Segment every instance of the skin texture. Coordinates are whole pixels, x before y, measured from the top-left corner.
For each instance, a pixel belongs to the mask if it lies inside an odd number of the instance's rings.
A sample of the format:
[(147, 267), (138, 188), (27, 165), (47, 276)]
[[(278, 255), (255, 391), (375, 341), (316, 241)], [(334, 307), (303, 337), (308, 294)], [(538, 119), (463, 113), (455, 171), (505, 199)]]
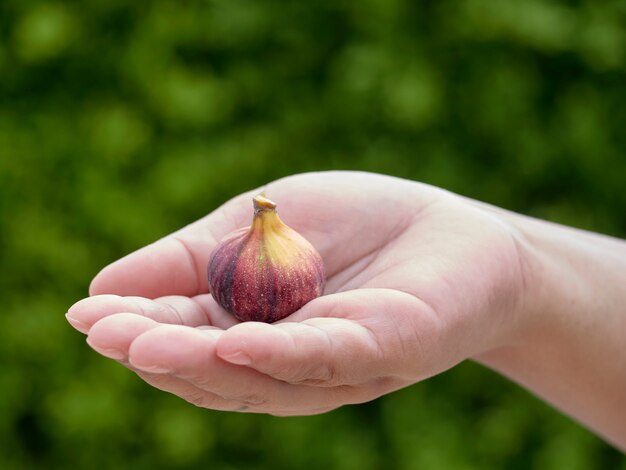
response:
[(125, 365), (152, 386), (175, 394), (195, 405), (212, 409), (268, 413), (276, 415), (304, 415), (325, 412), (345, 404), (366, 402), (444, 371), (471, 357), (511, 378), (591, 428), (619, 447), (626, 448), (626, 412), (620, 401), (626, 394), (626, 318), (623, 288), (626, 269), (625, 242), (527, 218), (423, 184), (368, 173), (336, 172), (296, 175), (266, 185), (267, 196), (280, 204), (281, 217), (313, 244), (324, 260), (327, 273), (326, 293), (278, 323), (237, 322), (207, 294), (206, 261), (218, 241), (229, 232), (249, 224), (251, 199), (258, 189), (233, 199), (206, 217), (104, 268), (92, 282), (89, 297), (73, 305), (66, 316), (73, 326), (88, 336), (87, 342), (94, 350)]

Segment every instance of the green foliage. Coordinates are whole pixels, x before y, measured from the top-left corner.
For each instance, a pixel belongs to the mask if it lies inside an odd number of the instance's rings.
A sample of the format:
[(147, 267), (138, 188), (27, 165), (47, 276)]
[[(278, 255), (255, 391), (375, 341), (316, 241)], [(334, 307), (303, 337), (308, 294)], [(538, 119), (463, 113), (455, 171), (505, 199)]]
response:
[(201, 410), (145, 385), (131, 373), (92, 352), (62, 318), (69, 305), (86, 294), (89, 280), (103, 265), (207, 213), (229, 197), (278, 177), (302, 171), (359, 168), (427, 182), (517, 211), (619, 236), (626, 236), (626, 132), (626, 3), (618, 0), (525, 0), (518, 2), (467, 0), (256, 1), (250, 0), (81, 0), (77, 1), (3, 0), (0, 6), (0, 292), (4, 309), (0, 319), (0, 453), (4, 468), (101, 468), (328, 469), (626, 468), (624, 459), (599, 439), (506, 380), (469, 362), (427, 381), (365, 405), (347, 407), (322, 416), (287, 419)]

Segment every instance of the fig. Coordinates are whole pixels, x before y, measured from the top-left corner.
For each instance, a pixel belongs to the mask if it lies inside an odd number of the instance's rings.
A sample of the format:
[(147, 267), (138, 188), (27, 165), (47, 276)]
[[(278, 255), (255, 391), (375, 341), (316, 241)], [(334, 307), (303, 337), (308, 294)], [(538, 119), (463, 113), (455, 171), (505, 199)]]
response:
[(307, 240), (280, 219), (275, 204), (262, 193), (253, 198), (254, 215), (251, 226), (234, 231), (221, 240), (210, 255), (208, 266), (209, 290), (217, 303), (241, 321), (258, 321), (270, 323), (284, 318), (322, 294), (325, 283), (325, 270), (321, 256)]

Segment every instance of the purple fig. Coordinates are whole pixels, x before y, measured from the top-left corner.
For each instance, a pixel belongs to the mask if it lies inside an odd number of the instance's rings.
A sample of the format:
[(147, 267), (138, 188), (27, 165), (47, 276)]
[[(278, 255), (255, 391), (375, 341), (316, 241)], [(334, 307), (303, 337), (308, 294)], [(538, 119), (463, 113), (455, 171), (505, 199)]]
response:
[(241, 321), (251, 321), (274, 322), (291, 314), (315, 298), (322, 294), (325, 283), (325, 271), (321, 256), (305, 238), (282, 222), (276, 210), (276, 204), (261, 194), (253, 198), (254, 215), (251, 226), (233, 232), (220, 241), (210, 256), (208, 267), (209, 290), (216, 302)]

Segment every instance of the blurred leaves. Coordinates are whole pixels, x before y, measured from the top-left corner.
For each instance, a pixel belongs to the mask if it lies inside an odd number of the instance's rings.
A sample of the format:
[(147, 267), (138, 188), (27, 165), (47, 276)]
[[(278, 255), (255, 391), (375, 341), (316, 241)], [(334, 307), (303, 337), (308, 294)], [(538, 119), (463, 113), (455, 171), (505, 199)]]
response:
[(204, 215), (233, 195), (295, 172), (330, 169), (355, 169), (381, 172), (424, 181), (513, 210), (619, 236), (626, 236), (626, 158), (626, 4), (622, 1), (525, 0), (520, 2), (375, 0), (351, 1), (153, 0), (3, 0), (0, 7), (0, 294), (6, 304), (0, 319), (0, 453), (8, 468), (125, 468), (330, 468), (335, 469), (626, 468), (624, 459), (602, 441), (511, 383), (473, 364), (464, 364), (445, 374), (373, 402), (314, 417), (287, 419), (201, 410), (151, 388), (123, 368), (94, 354), (62, 318), (69, 304), (86, 295), (89, 281), (102, 266)]
[(68, 7), (61, 3), (40, 3), (24, 13), (15, 26), (14, 34), (15, 50), (18, 57), (25, 63), (39, 62), (54, 58), (63, 54), (73, 41), (77, 39), (78, 20)]

